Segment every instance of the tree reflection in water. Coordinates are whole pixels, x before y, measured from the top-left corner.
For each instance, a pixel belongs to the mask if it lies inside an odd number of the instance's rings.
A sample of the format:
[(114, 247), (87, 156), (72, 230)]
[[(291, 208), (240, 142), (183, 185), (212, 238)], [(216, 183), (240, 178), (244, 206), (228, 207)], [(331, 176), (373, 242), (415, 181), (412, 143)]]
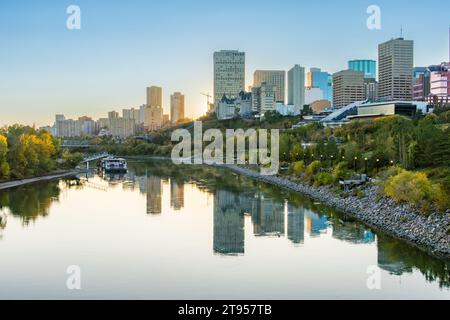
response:
[[(8, 209), (8, 214), (21, 219), (24, 226), (35, 221), (40, 217), (46, 217), (52, 204), (53, 203), (59, 201), (60, 189), (60, 181), (48, 181), (24, 186), (3, 191), (0, 192), (0, 210), (2, 210), (5, 216), (6, 212), (4, 209)], [(77, 180), (65, 180), (61, 183), (69, 187), (78, 185)]]

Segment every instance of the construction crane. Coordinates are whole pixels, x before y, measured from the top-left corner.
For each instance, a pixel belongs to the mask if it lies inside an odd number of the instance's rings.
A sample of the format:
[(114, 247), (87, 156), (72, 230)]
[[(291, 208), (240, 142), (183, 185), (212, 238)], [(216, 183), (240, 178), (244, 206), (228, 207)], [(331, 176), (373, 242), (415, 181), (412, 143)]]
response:
[(199, 93), (202, 95), (206, 97), (207, 97), (207, 112), (210, 112), (210, 99), (213, 97), (208, 93)]

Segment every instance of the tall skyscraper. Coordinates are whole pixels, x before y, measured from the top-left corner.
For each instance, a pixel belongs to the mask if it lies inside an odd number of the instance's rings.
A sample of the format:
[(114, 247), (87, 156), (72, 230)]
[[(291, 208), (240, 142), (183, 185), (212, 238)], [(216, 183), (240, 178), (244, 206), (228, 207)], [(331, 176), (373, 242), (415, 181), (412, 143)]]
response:
[(364, 77), (367, 79), (376, 79), (376, 61), (372, 60), (352, 60), (348, 62), (348, 69), (350, 70), (359, 71), (363, 71), (364, 73)]
[(333, 74), (333, 82), (334, 86), (333, 95), (333, 105), (336, 107), (343, 107), (355, 102), (365, 100), (364, 71), (345, 70)]
[(144, 125), (147, 131), (152, 131), (158, 130), (162, 127), (163, 119), (162, 94), (162, 88), (160, 87), (152, 86), (147, 88), (146, 105), (144, 119)]
[(275, 98), (276, 102), (285, 103), (285, 71), (275, 70), (258, 70), (254, 72), (254, 78), (253, 87), (260, 87), (262, 83), (273, 86), (275, 90)]
[(413, 80), (414, 48), (414, 42), (411, 40), (405, 40), (402, 38), (396, 38), (379, 45), (378, 51), (379, 61), (379, 96), (381, 100), (404, 100), (408, 101), (413, 99)]
[(216, 108), (224, 95), (225, 95), (229, 98), (236, 98), (240, 92), (245, 90), (245, 53), (234, 50), (223, 50), (214, 53), (214, 103)]
[(152, 86), (147, 88), (147, 107), (162, 107), (162, 87)]
[(306, 87), (309, 89), (318, 88), (323, 92), (323, 96), (319, 100), (325, 99), (324, 100), (332, 101), (333, 95), (332, 76), (328, 73), (323, 71), (319, 68), (310, 68), (310, 70), (307, 74), (306, 81)]
[(183, 95), (179, 92), (175, 92), (175, 93), (171, 95), (170, 112), (171, 122), (175, 124), (180, 120), (185, 118), (185, 96)]
[(305, 69), (299, 65), (295, 65), (293, 68), (288, 71), (288, 104), (293, 105), (301, 110), (305, 103)]

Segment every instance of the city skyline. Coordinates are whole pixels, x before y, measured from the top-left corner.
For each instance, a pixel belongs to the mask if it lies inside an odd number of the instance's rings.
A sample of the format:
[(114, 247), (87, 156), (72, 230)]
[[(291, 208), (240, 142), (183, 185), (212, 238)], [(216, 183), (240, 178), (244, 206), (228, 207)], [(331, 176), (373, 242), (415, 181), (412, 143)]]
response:
[[(445, 18), (445, 5), (437, 1), (411, 6), (406, 1), (388, 2), (379, 0), (382, 16), (382, 30), (369, 30), (366, 26), (368, 1), (347, 1), (349, 5), (343, 6), (326, 0), (318, 4), (297, 3), (292, 1), (276, 2), (266, 1), (261, 8), (254, 8), (252, 2), (238, 5), (244, 10), (237, 10), (229, 19), (239, 21), (245, 16), (249, 19), (258, 16), (272, 16), (278, 23), (269, 31), (287, 44), (287, 50), (280, 50), (279, 45), (267, 46), (267, 32), (253, 33), (251, 37), (239, 27), (225, 28), (218, 23), (225, 13), (221, 13), (219, 4), (203, 1), (192, 3), (172, 1), (162, 4), (151, 4), (151, 9), (156, 13), (148, 24), (141, 20), (150, 5), (140, 1), (127, 5), (114, 2), (104, 5), (78, 1), (82, 14), (82, 30), (69, 31), (65, 26), (67, 3), (55, 4), (46, 0), (37, 3), (25, 4), (10, 3), (1, 5), (0, 34), (8, 45), (0, 54), (1, 61), (8, 61), (3, 68), (0, 84), (1, 125), (19, 123), (41, 126), (53, 123), (54, 114), (64, 113), (70, 118), (85, 115), (97, 118), (111, 110), (137, 107), (145, 103), (145, 88), (152, 85), (162, 86), (164, 114), (170, 113), (170, 94), (179, 91), (186, 95), (186, 117), (197, 117), (206, 111), (206, 99), (200, 92), (213, 93), (213, 52), (228, 49), (246, 52), (245, 87), (252, 84), (254, 70), (288, 70), (297, 63), (305, 68), (318, 67), (331, 74), (345, 69), (348, 61), (354, 59), (369, 59), (377, 61), (377, 45), (400, 35), (401, 26), (404, 38), (415, 42), (415, 66), (427, 66), (448, 60), (448, 23)], [(434, 4), (443, 10), (424, 17), (423, 12)], [(307, 28), (317, 17), (316, 11), (321, 13), (320, 28)], [(147, 50), (153, 40), (160, 43), (159, 49)], [(181, 16), (188, 20), (181, 25), (172, 22)], [(163, 20), (174, 7), (178, 11), (169, 19)], [(338, 43), (343, 50), (332, 50)], [(417, 19), (422, 19), (424, 23), (417, 24)], [(323, 30), (330, 34), (324, 38)]]

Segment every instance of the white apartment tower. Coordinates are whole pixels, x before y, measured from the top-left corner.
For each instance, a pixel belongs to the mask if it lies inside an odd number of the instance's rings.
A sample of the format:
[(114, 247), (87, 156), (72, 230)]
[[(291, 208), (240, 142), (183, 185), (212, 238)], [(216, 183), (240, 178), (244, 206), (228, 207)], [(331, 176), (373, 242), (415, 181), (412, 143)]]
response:
[(236, 98), (241, 91), (244, 91), (245, 87), (245, 53), (234, 50), (223, 50), (214, 53), (214, 104), (216, 108), (224, 95), (230, 98)]

